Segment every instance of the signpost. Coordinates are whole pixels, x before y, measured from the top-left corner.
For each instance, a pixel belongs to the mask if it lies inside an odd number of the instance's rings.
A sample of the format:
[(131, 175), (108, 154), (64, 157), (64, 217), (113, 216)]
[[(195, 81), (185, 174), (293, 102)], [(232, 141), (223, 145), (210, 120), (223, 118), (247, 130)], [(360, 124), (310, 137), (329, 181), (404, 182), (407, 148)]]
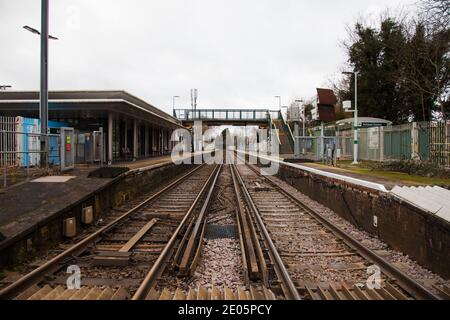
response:
[(60, 154), (60, 159), (61, 173), (75, 168), (75, 159), (74, 136), (74, 128), (62, 127), (60, 134), (61, 143)]

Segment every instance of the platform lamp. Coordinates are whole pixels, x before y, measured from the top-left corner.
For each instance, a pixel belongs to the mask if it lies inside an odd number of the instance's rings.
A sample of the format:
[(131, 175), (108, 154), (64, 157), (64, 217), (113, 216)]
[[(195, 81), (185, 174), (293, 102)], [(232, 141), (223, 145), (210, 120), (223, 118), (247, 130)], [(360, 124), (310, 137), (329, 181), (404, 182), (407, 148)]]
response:
[(178, 99), (181, 97), (179, 96), (173, 96), (173, 116), (176, 117), (177, 117), (175, 110), (175, 103), (176, 99)]
[(354, 92), (355, 98), (355, 106), (353, 110), (345, 110), (348, 112), (353, 112), (354, 114), (354, 148), (353, 159), (354, 157), (352, 164), (358, 164), (358, 104), (357, 97), (358, 99), (357, 93), (358, 77), (359, 73), (355, 71), (356, 72), (342, 72), (342, 74), (347, 75), (354, 76), (355, 80), (355, 94)]
[(282, 103), (282, 99), (281, 101), (282, 97), (278, 95), (277, 96), (273, 96), (278, 99), (279, 103), (279, 109), (281, 113)]
[(301, 98), (300, 100), (296, 100), (294, 101), (300, 105), (302, 109), (303, 131), (303, 137), (307, 136), (306, 135), (306, 129), (305, 125), (306, 121), (306, 108), (303, 104), (304, 101)]
[(59, 40), (56, 37), (49, 35), (49, 0), (41, 0), (41, 33), (36, 29), (26, 25), (23, 28), (28, 31), (35, 34), (40, 35), (41, 43), (41, 64), (40, 79), (41, 77), (40, 86), (40, 111), (41, 133), (42, 134), (41, 141), (41, 150), (43, 150), (46, 156), (44, 157), (45, 165), (47, 165), (48, 149), (47, 139), (48, 129), (48, 39), (55, 40)]

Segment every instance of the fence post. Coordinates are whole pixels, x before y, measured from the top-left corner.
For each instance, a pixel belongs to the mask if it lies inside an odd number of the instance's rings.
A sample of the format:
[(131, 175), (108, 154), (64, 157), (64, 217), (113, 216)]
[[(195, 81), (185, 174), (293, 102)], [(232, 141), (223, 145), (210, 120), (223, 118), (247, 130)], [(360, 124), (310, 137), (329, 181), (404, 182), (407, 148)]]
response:
[(324, 159), (324, 124), (322, 121), (321, 126), (320, 144), (320, 151), (319, 156), (320, 154), (320, 160), (323, 161)]
[(3, 175), (3, 187), (6, 188), (7, 186), (7, 163), (6, 156), (7, 158), (6, 149), (6, 142), (5, 133), (2, 133), (3, 149), (3, 154), (2, 152), (4, 170)]
[(414, 160), (418, 160), (419, 158), (419, 140), (418, 133), (417, 122), (413, 122), (411, 125), (411, 159)]
[(380, 127), (379, 134), (379, 139), (380, 145), (379, 143), (380, 151), (380, 161), (383, 162), (384, 160), (384, 127)]

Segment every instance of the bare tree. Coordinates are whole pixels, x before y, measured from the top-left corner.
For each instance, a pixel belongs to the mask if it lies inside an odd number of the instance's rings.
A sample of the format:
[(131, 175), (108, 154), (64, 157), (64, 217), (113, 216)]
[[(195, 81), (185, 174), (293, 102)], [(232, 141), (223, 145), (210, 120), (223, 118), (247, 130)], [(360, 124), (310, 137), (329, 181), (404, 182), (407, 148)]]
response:
[[(399, 81), (412, 95), (418, 96), (420, 101), (423, 120), (431, 116), (434, 110), (439, 110), (443, 118), (446, 119), (446, 110), (444, 110), (448, 100), (448, 95), (450, 88), (450, 28), (436, 28), (423, 19), (413, 22), (406, 28), (408, 33), (408, 41), (406, 46), (402, 51), (403, 66)], [(437, 2), (434, 0), (426, 0), (432, 2)]]
[(425, 20), (426, 19), (430, 25), (431, 24), (436, 28), (448, 28), (450, 24), (450, 0), (420, 0), (418, 4), (419, 8), (423, 11)]

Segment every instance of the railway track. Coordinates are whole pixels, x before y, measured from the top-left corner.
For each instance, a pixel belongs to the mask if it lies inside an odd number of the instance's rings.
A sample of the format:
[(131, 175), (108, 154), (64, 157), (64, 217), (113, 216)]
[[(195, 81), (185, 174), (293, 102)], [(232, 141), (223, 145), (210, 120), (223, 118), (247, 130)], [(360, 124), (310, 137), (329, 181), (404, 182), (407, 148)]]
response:
[[(277, 298), (272, 291), (257, 281), (248, 281), (232, 289), (225, 284), (221, 286), (212, 285), (191, 287), (187, 290), (180, 287), (158, 287), (158, 282), (164, 274), (172, 279), (185, 278), (193, 274), (198, 266), (204, 241), (206, 227), (209, 223), (208, 211), (222, 166), (203, 165), (194, 169), (175, 181), (129, 208), (116, 209), (116, 215), (106, 225), (72, 245), (62, 245), (65, 250), (0, 291), (0, 299), (33, 300), (183, 300), (272, 300)], [(76, 265), (81, 271), (81, 288), (69, 288), (66, 284), (68, 276), (66, 272), (67, 268)], [(214, 195), (220, 198), (221, 188)], [(244, 269), (245, 278), (250, 279)], [(235, 219), (233, 213), (228, 219)]]
[[(251, 200), (243, 182), (234, 165), (221, 167), (221, 177), (229, 176), (225, 185), (221, 185), (219, 190), (212, 194), (219, 200), (224, 189), (231, 187), (232, 192), (222, 197), (227, 199), (227, 206), (233, 210), (227, 210), (228, 214), (217, 215), (214, 210), (203, 211), (197, 216), (196, 223), (192, 230), (203, 230), (196, 233), (192, 231), (184, 234), (185, 243), (192, 243), (192, 246), (180, 244), (175, 255), (165, 265), (156, 263), (140, 296), (138, 292), (133, 299), (139, 299), (146, 295), (150, 299), (189, 299), (193, 297), (203, 297), (207, 299), (244, 299), (269, 300), (280, 299), (299, 300), (300, 296), (262, 222), (253, 214)], [(180, 263), (182, 254), (186, 255), (188, 249), (197, 252), (186, 256), (196, 256), (201, 260), (202, 247), (209, 241), (205, 238), (205, 228), (213, 229), (212, 233), (223, 233), (235, 224), (236, 238), (240, 248), (239, 253), (235, 251), (227, 251), (228, 256), (214, 255), (211, 259), (219, 259), (218, 263), (223, 263), (240, 255), (243, 279), (237, 286), (237, 290), (232, 290), (226, 286), (219, 288), (210, 282), (205, 287), (193, 277), (198, 262), (193, 263), (194, 268), (187, 272), (178, 272), (187, 269)], [(221, 221), (226, 220), (232, 224), (216, 225), (209, 222), (214, 221)], [(210, 266), (219, 274), (213, 276), (226, 276), (214, 266)], [(218, 250), (213, 246), (207, 246), (206, 250)], [(174, 281), (174, 275), (178, 273), (179, 279)], [(204, 256), (208, 257), (208, 252), (203, 252)], [(186, 252), (180, 254), (184, 247)], [(208, 265), (211, 261), (203, 261)]]
[[(260, 260), (256, 258), (256, 270), (251, 271), (248, 267), (249, 247), (245, 245), (245, 235), (254, 235), (253, 229), (244, 229), (241, 223), (242, 216), (246, 212), (235, 203), (241, 203), (228, 192), (223, 192), (231, 187), (233, 191), (238, 192), (232, 179), (232, 171), (230, 166), (220, 166), (211, 184), (211, 188), (204, 204), (198, 214), (191, 221), (183, 234), (172, 255), (160, 256), (160, 263), (156, 262), (141, 287), (133, 297), (133, 299), (166, 300), (273, 300), (278, 298), (269, 287), (267, 283), (262, 281), (262, 276), (267, 269), (261, 248), (259, 246)], [(231, 235), (236, 234), (236, 241), (240, 246), (240, 250), (228, 250), (224, 247), (217, 248), (224, 243), (214, 241)], [(242, 275), (245, 280), (232, 284), (234, 288), (230, 287), (227, 282), (217, 278), (233, 272), (233, 271)], [(211, 268), (218, 273), (207, 278), (206, 283), (195, 278), (197, 267), (201, 262), (204, 271), (211, 275), (207, 269)], [(242, 259), (237, 270), (227, 270), (225, 274), (217, 269), (217, 263), (224, 264), (231, 260), (238, 260)], [(228, 255), (215, 256), (209, 261), (202, 260), (209, 255), (205, 250), (223, 250)], [(255, 243), (251, 243), (253, 251), (256, 247)], [(217, 203), (222, 203), (217, 211)], [(218, 184), (218, 180), (225, 180)], [(234, 196), (239, 196), (236, 192)], [(217, 279), (220, 284), (216, 284)]]
[[(0, 299), (95, 299), (111, 298), (116, 299), (125, 299), (142, 291), (148, 278), (149, 270), (157, 264), (163, 263), (182, 233), (186, 232), (190, 220), (195, 218), (199, 207), (207, 205), (213, 184), (213, 179), (217, 177), (219, 166), (203, 165), (195, 168), (147, 198), (106, 225), (65, 250), (53, 258), (0, 291)], [(67, 266), (75, 265), (81, 269), (82, 290), (64, 289), (67, 277)]]
[[(262, 176), (257, 167), (246, 165), (202, 165), (194, 168), (184, 175), (125, 209), (119, 209), (104, 226), (72, 245), (63, 246), (65, 250), (0, 291), (0, 299), (39, 300), (124, 300), (271, 300), (278, 299), (297, 300), (302, 299), (325, 300), (378, 300), (437, 299), (438, 297), (349, 236), (293, 196), (275, 178)], [(67, 267), (74, 265), (80, 268), (82, 285), (80, 289), (66, 288)], [(368, 286), (368, 270), (375, 266), (380, 267), (381, 288)], [(220, 271), (219, 265), (233, 260), (233, 270)], [(230, 272), (235, 274), (234, 280), (226, 282), (219, 277), (230, 277)], [(210, 269), (218, 273), (211, 276)]]
[[(238, 165), (235, 169), (236, 175), (241, 181), (243, 186), (243, 192), (248, 194), (246, 199), (266, 243), (272, 243), (271, 254), (271, 261), (275, 260), (286, 267), (277, 273), (284, 273), (280, 278), (286, 283), (281, 283), (286, 297), (293, 296), (292, 284), (302, 299), (325, 300), (381, 300), (436, 299), (440, 298), (408, 276), (346, 234), (284, 190), (273, 178), (260, 175), (257, 167), (245, 165)], [(380, 270), (381, 287), (368, 285), (367, 280), (378, 266)]]

